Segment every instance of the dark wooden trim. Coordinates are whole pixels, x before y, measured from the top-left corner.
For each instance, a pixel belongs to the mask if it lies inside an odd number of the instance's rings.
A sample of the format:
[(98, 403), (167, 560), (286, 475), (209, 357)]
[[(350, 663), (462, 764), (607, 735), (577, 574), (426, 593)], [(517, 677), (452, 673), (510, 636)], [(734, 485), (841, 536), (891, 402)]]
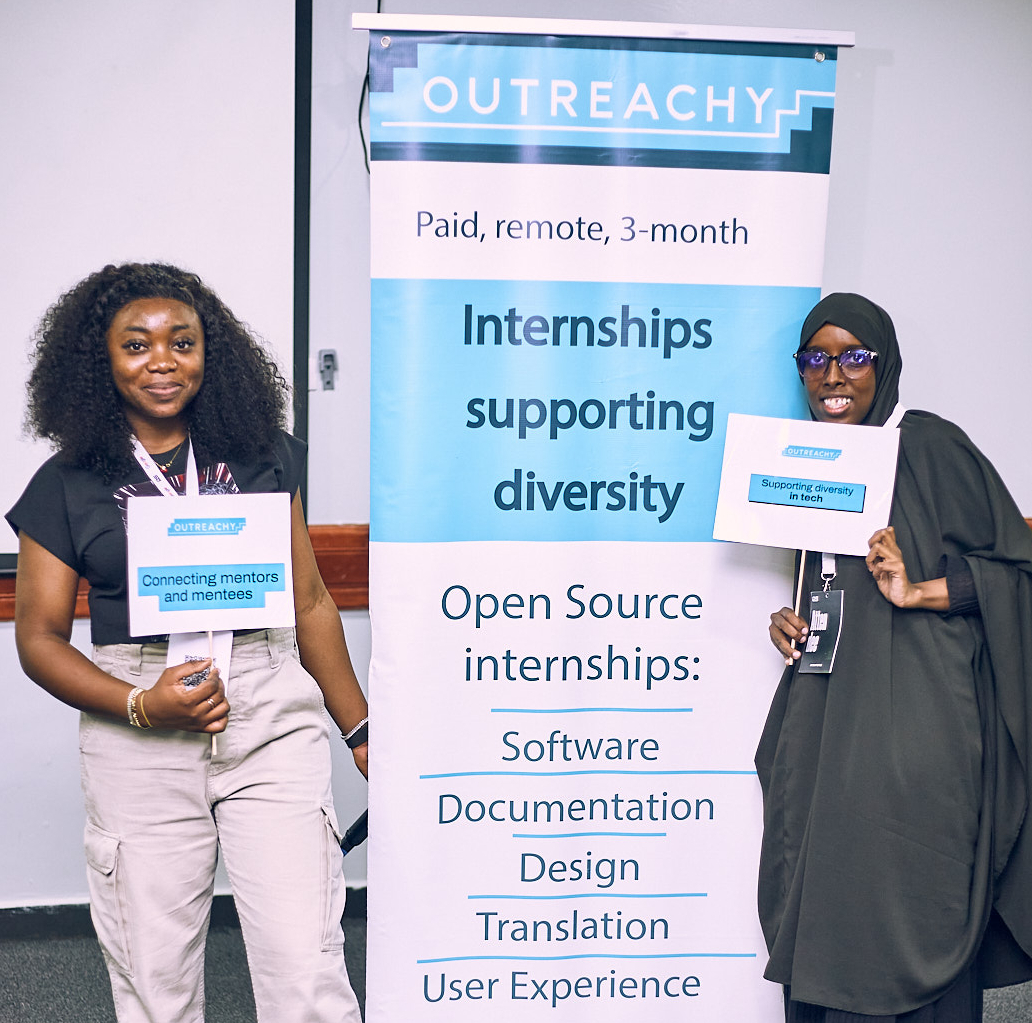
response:
[(368, 609), (369, 528), (367, 524), (334, 526), (324, 525), (313, 525), (308, 528), (321, 575), (338, 608), (344, 610)]
[[(338, 607), (343, 610), (367, 609), (368, 605), (368, 525), (315, 525), (308, 527), (321, 574)], [(13, 621), (15, 602), (15, 580), (13, 576), (0, 577), (0, 621)], [(87, 596), (88, 584), (80, 579), (76, 608), (76, 618), (88, 618)]]
[[(315, 525), (308, 527), (321, 574), (338, 608), (342, 610), (359, 610), (368, 608), (368, 525)], [(0, 621), (14, 620), (14, 577), (0, 577)], [(82, 618), (89, 617), (86, 602), (87, 584), (81, 580), (76, 607), (76, 617)], [(1028, 525), (1032, 529), (1032, 518), (1026, 518)]]

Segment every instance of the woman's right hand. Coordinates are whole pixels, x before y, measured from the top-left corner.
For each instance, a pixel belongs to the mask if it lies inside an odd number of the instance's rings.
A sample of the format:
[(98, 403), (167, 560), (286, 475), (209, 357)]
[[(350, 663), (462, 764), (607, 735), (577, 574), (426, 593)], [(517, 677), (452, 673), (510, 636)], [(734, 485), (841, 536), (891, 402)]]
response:
[(789, 607), (784, 607), (771, 615), (771, 624), (769, 628), (769, 634), (773, 644), (784, 658), (786, 665), (792, 665), (795, 660), (801, 657), (801, 650), (791, 645), (794, 640), (797, 645), (804, 640), (808, 632), (807, 623)]
[(138, 697), (138, 710), (141, 699), (145, 717), (154, 728), (174, 729), (194, 732), (217, 733), (225, 730), (230, 709), (218, 668), (213, 666), (207, 678), (195, 686), (184, 686), (183, 679), (208, 667), (212, 662), (207, 659), (203, 661), (192, 661), (166, 668), (152, 687)]

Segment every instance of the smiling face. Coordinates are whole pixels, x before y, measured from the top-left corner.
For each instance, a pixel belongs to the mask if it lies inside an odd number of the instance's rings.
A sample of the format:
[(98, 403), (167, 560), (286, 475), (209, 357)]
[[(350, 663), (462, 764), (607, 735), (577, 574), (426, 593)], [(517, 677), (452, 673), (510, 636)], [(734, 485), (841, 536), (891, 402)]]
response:
[[(857, 379), (846, 378), (836, 361), (831, 361), (822, 377), (804, 380), (810, 408), (816, 421), (853, 424), (861, 424), (873, 405), (876, 387), (876, 377), (874, 369)], [(805, 347), (823, 351), (830, 356), (838, 356), (849, 349), (865, 347), (857, 338), (842, 328), (826, 323), (813, 336)]]
[(186, 427), (184, 412), (201, 387), (204, 374), (204, 332), (196, 311), (186, 304), (171, 299), (150, 298), (131, 301), (117, 312), (106, 335), (113, 381), (122, 399), (126, 417), (140, 441), (151, 451), (162, 451), (185, 437)]

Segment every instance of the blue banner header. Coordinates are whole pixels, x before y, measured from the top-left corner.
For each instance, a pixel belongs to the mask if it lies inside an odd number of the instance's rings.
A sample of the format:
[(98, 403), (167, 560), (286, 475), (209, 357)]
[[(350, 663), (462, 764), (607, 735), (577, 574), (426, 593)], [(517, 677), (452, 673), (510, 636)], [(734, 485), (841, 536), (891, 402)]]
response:
[(744, 46), (729, 55), (726, 46), (686, 41), (641, 41), (623, 48), (610, 39), (476, 40), (397, 34), (371, 50), (371, 130), (373, 159), (452, 159), (503, 162), (540, 152), (543, 162), (597, 162), (599, 152), (637, 154), (636, 162), (646, 165), (712, 166), (828, 172), (836, 61), (813, 47)]

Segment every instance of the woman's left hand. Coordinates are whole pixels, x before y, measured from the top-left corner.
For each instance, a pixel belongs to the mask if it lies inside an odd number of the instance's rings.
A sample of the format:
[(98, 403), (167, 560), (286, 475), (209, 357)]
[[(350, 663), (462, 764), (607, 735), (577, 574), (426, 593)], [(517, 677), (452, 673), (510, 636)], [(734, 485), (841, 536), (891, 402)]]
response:
[(916, 588), (909, 580), (901, 551), (896, 540), (894, 527), (890, 526), (877, 531), (869, 540), (869, 552), (866, 558), (866, 563), (882, 595), (894, 605), (901, 608), (912, 606), (917, 595)]
[(367, 780), (368, 778), (368, 743), (363, 743), (352, 750), (353, 756), (356, 766)]
[(914, 610), (918, 609), (945, 612), (949, 610), (950, 602), (947, 581), (945, 577), (914, 583), (909, 580), (902, 553), (896, 540), (894, 527), (887, 527), (876, 532), (869, 540), (870, 549), (866, 559), (866, 563), (882, 595), (896, 607)]

